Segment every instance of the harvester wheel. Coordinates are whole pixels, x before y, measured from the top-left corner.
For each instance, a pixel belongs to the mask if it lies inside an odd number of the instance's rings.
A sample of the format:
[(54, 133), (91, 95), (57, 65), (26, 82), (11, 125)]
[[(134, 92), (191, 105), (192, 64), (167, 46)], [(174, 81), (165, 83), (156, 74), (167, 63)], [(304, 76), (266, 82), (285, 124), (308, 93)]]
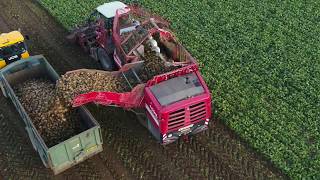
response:
[(103, 69), (107, 71), (113, 71), (115, 69), (115, 65), (111, 58), (110, 58), (105, 50), (101, 48), (100, 47), (97, 51), (99, 61)]

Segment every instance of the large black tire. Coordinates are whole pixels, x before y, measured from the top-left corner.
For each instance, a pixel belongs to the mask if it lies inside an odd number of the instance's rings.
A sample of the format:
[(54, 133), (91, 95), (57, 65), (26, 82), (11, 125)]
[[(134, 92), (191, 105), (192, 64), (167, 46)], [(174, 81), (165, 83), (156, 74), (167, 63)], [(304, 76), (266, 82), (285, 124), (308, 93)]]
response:
[(107, 71), (114, 71), (115, 69), (115, 65), (113, 61), (109, 56), (105, 50), (101, 48), (100, 47), (97, 51), (99, 61), (103, 69)]

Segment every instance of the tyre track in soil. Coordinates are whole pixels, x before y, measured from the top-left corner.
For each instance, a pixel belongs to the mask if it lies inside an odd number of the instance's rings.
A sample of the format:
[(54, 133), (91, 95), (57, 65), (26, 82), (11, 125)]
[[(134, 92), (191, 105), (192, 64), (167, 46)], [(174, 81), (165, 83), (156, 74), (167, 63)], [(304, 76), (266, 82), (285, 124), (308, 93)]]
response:
[[(245, 179), (268, 178), (274, 179), (277, 178), (283, 178), (281, 173), (273, 172), (268, 165), (260, 165), (257, 167), (250, 165), (257, 160), (259, 165), (261, 160), (255, 158), (247, 159), (247, 152), (238, 152), (241, 150), (234, 146), (243, 146), (232, 140), (228, 140), (229, 136), (224, 132), (214, 136), (212, 140), (216, 140), (221, 147), (231, 147), (231, 150), (218, 148), (214, 150), (207, 145), (209, 140), (204, 141), (202, 140), (192, 139), (190, 143), (186, 143), (181, 141), (164, 147), (157, 144), (146, 129), (142, 128), (138, 123), (134, 115), (124, 111), (110, 108), (108, 110), (102, 107), (98, 109), (90, 109), (100, 123), (106, 128), (102, 129), (107, 132), (119, 132), (115, 135), (109, 134), (103, 139), (107, 139), (108, 146), (118, 153), (120, 158), (124, 162), (126, 167), (130, 169), (136, 178), (150, 179), (154, 178), (165, 179), (190, 179), (191, 177), (195, 179)], [(229, 151), (236, 154), (240, 157), (235, 159)], [(220, 132), (222, 127), (217, 127), (220, 129), (212, 128)], [(234, 143), (235, 145), (229, 146), (225, 144)], [(241, 163), (234, 163), (242, 158)], [(200, 138), (206, 134), (199, 134)], [(108, 115), (113, 117), (106, 119)], [(118, 137), (113, 136), (120, 136), (121, 142)], [(122, 112), (123, 115), (118, 115)]]
[[(148, 179), (152, 178), (171, 179), (187, 179), (191, 177), (197, 179), (210, 178), (237, 178), (252, 177), (249, 173), (243, 170), (230, 167), (229, 162), (232, 157), (227, 149), (217, 150), (206, 145), (214, 140), (206, 138), (203, 141), (193, 140), (189, 143), (180, 142), (164, 147), (157, 144), (147, 131), (138, 124), (132, 114), (127, 115), (128, 112), (112, 113), (112, 109), (110, 114), (118, 118), (111, 118), (106, 122), (100, 122), (103, 128), (104, 144), (105, 149), (103, 153), (99, 154), (99, 158), (95, 157), (88, 161), (91, 165), (105, 169), (109, 169), (115, 179), (129, 179), (133, 177)], [(10, 8), (2, 16), (11, 19), (9, 23), (11, 28), (23, 27), (22, 31), (29, 34), (35, 43), (29, 43), (32, 54), (44, 53), (49, 61), (60, 73), (69, 70), (79, 68), (88, 68), (88, 64), (94, 64), (90, 60), (87, 55), (81, 55), (79, 48), (73, 47), (63, 39), (66, 32), (58, 23), (52, 23), (52, 18), (48, 16), (43, 10), (39, 10), (38, 4), (33, 1), (23, 1), (25, 6), (20, 5), (21, 1), (11, 1), (8, 3), (1, 3), (2, 9)], [(63, 177), (72, 178), (74, 172), (83, 172), (76, 176), (82, 176), (85, 178), (102, 178), (101, 170), (96, 176), (90, 176), (92, 170), (80, 170), (86, 169), (85, 162), (63, 173)], [(223, 138), (219, 141), (220, 137), (216, 137), (219, 146), (224, 147), (224, 142), (229, 142), (228, 138)], [(17, 11), (27, 7), (29, 8), (29, 12), (16, 14)], [(26, 17), (31, 17), (38, 22), (30, 23)], [(106, 115), (103, 115), (97, 120), (102, 121)], [(80, 59), (76, 58), (74, 54), (80, 54)], [(111, 111), (104, 108), (103, 111)], [(32, 172), (33, 175), (39, 172)], [(95, 163), (97, 158), (99, 163)], [(100, 164), (101, 158), (103, 165)], [(222, 158), (222, 155), (228, 158)], [(205, 153), (208, 149), (210, 152)], [(43, 172), (44, 176), (48, 175)]]
[[(102, 131), (107, 133), (103, 133), (105, 145), (115, 153), (123, 165), (132, 176), (136, 179), (152, 179), (156, 178), (165, 179), (180, 179), (183, 174), (182, 169), (178, 167), (171, 161), (167, 161), (160, 150), (161, 146), (155, 142), (153, 138), (148, 133), (135, 119), (134, 116), (127, 115), (130, 113), (118, 108), (93, 107), (95, 106), (91, 104), (90, 110), (102, 126)], [(100, 156), (105, 156), (105, 154), (101, 152)], [(121, 179), (121, 175), (117, 177)]]
[(241, 139), (233, 134), (229, 129), (219, 122), (209, 124), (209, 129), (205, 132), (193, 137), (191, 142), (192, 146), (196, 151), (200, 152), (201, 156), (209, 157), (216, 156), (220, 159), (220, 162), (227, 162), (229, 168), (234, 172), (242, 179), (278, 179), (287, 179), (289, 178), (279, 170), (274, 167), (269, 161), (260, 156), (255, 152), (248, 145), (241, 141)]
[(10, 30), (10, 29), (7, 23), (0, 17), (0, 26), (1, 30), (0, 33), (3, 33), (11, 31)]
[[(3, 11), (0, 16), (0, 30), (4, 32), (21, 28), (22, 32), (32, 37), (32, 40), (28, 44), (31, 54), (45, 54), (49, 61), (59, 73), (78, 68), (94, 68), (98, 66), (91, 62), (89, 57), (85, 56), (76, 48), (71, 46), (67, 46), (68, 42), (61, 38), (64, 38), (65, 30), (57, 23), (50, 26), (46, 21), (49, 19), (44, 19), (44, 21), (35, 21), (40, 19), (39, 16), (43, 18), (49, 18), (45, 10), (38, 11), (38, 15), (34, 13), (34, 9), (30, 10), (30, 6), (36, 8), (37, 4), (27, 4), (27, 1), (0, 1), (0, 6)], [(16, 117), (4, 118), (11, 120), (8, 122), (4, 122), (1, 133), (4, 133), (2, 138), (8, 138), (7, 141), (0, 141), (5, 142), (13, 142), (3, 145), (7, 148), (0, 152), (8, 152), (5, 154), (1, 154), (2, 165), (6, 165), (0, 169), (2, 170), (7, 170), (7, 174), (0, 172), (6, 177), (10, 177), (15, 176), (15, 178), (30, 177), (41, 179), (47, 178), (52, 179), (54, 175), (44, 167), (38, 155), (32, 148), (31, 143), (27, 144), (23, 142), (29, 142), (26, 132), (23, 128), (17, 128), (21, 131), (16, 132), (17, 127), (24, 127), (24, 123), (15, 124), (18, 119), (22, 121), (19, 116), (14, 116)], [(54, 176), (54, 179), (112, 179), (110, 172), (103, 166), (101, 167), (100, 160), (94, 157), (72, 168), (58, 176)], [(9, 110), (2, 114), (17, 114), (12, 103), (7, 105), (1, 105), (3, 109)], [(19, 150), (15, 151), (14, 147), (19, 147)], [(16, 139), (14, 137), (19, 137), (25, 140)], [(2, 101), (5, 97), (0, 97)], [(29, 10), (25, 8), (29, 6)], [(3, 131), (7, 129), (7, 133)], [(5, 167), (15, 167), (13, 168), (7, 168)]]
[(24, 127), (22, 121), (16, 121), (21, 119), (18, 114), (15, 110), (12, 103), (8, 102), (2, 95), (0, 101), (1, 106), (0, 111), (0, 135), (1, 139), (0, 144), (0, 159), (1, 161), (0, 166), (1, 170), (1, 174), (8, 179), (25, 179), (30, 178), (30, 174), (35, 178), (48, 178), (47, 174), (51, 173), (43, 166), (39, 156), (33, 149), (30, 140), (25, 136), (26, 132), (23, 127)]

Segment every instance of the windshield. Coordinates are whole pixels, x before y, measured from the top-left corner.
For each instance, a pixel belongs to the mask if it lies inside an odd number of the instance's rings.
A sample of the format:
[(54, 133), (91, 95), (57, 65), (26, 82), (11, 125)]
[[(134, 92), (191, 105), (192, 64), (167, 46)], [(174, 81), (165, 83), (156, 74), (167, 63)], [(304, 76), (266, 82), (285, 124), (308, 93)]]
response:
[(17, 43), (10, 46), (0, 48), (0, 56), (1, 58), (5, 58), (10, 56), (23, 53), (25, 51), (25, 47), (23, 42), (19, 42), (21, 43)]
[(153, 94), (157, 99), (162, 106), (165, 106), (173, 103), (176, 102), (204, 93), (204, 89), (201, 84), (196, 74), (195, 73), (191, 73), (186, 75), (173, 78), (155, 85), (151, 87), (151, 91)]

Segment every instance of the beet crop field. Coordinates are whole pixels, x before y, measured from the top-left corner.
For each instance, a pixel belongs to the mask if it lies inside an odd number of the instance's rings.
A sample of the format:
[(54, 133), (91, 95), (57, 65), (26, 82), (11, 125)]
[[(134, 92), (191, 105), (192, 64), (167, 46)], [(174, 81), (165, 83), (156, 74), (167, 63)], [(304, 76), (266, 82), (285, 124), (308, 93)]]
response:
[[(144, 7), (163, 16), (171, 21), (171, 27), (182, 42), (202, 66), (201, 71), (212, 92), (215, 118), (217, 117), (233, 130), (251, 146), (273, 162), (279, 169), (292, 178), (320, 178), (320, 1), (249, 1), (241, 0), (237, 1), (207, 0), (196, 1), (182, 0), (171, 1), (157, 0), (143, 0), (138, 2)], [(84, 20), (95, 7), (108, 1), (105, 0), (84, 1), (72, 0), (40, 0), (41, 4), (60, 22), (68, 29)]]

